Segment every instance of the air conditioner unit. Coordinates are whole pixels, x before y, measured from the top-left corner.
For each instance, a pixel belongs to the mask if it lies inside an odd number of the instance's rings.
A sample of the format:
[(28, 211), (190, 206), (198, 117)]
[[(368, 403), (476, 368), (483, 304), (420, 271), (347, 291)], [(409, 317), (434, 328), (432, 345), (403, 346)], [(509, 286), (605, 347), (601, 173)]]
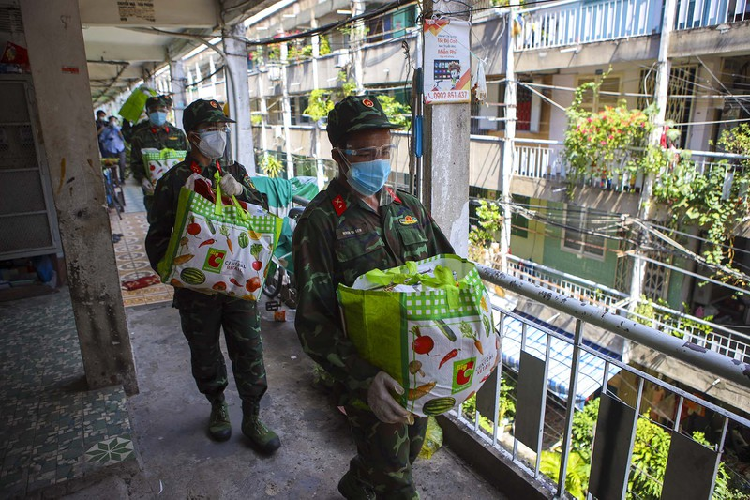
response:
[(281, 74), (282, 68), (279, 66), (273, 65), (275, 66), (269, 66), (268, 71), (268, 77), (269, 81), (276, 82), (281, 80), (282, 72)]
[(350, 55), (347, 51), (343, 53), (339, 54), (336, 56), (335, 63), (335, 67), (338, 68), (343, 68), (349, 65), (350, 61)]

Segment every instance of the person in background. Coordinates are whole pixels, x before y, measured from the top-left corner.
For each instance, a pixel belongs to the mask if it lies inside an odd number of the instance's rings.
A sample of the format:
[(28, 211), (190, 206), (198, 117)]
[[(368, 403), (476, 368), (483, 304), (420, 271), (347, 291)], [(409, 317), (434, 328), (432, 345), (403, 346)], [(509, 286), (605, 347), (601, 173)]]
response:
[(145, 105), (149, 120), (149, 125), (138, 128), (133, 134), (130, 141), (131, 149), (131, 155), (130, 166), (135, 180), (141, 184), (144, 197), (143, 202), (146, 209), (148, 220), (151, 221), (155, 187), (146, 175), (143, 162), (143, 150), (152, 148), (159, 150), (167, 148), (178, 150), (187, 150), (187, 140), (184, 132), (167, 121), (167, 117), (172, 108), (172, 99), (168, 95), (148, 98)]
[(338, 491), (347, 499), (382, 499), (395, 500), (420, 498), (412, 482), (412, 465), (424, 442), (427, 419), (413, 417), (391, 395), (405, 391), (391, 376), (363, 359), (345, 334), (336, 294), (338, 283), (350, 286), (356, 278), (375, 268), (385, 269), (444, 253), (454, 253), (452, 246), (421, 203), (412, 195), (384, 186), (392, 167), (390, 161), (395, 148), (391, 141), (390, 129), (398, 127), (389, 121), (376, 97), (350, 96), (338, 102), (328, 116), (327, 134), (333, 147), (332, 156), (338, 164), (338, 176), (312, 200), (299, 220), (293, 235), (293, 256), (299, 302), (295, 322), (296, 330), (304, 351), (333, 377), (342, 390), (342, 400), (357, 450), (348, 471), (338, 482)]
[(103, 148), (103, 158), (118, 158), (118, 163), (119, 177), (121, 183), (125, 181), (126, 155), (126, 150), (124, 138), (120, 128), (117, 124), (117, 119), (113, 116), (109, 116), (108, 126), (104, 128), (99, 137)]
[(104, 157), (104, 150), (102, 146), (101, 135), (109, 124), (105, 118), (107, 114), (102, 110), (98, 110), (96, 113), (96, 119), (97, 139), (101, 156)]
[[(223, 294), (209, 295), (183, 288), (175, 288), (173, 306), (179, 310), (183, 332), (190, 348), (192, 373), (200, 392), (206, 396), (212, 407), (208, 427), (209, 436), (218, 441), (226, 441), (233, 434), (224, 391), (228, 384), (227, 371), (219, 342), (219, 331), (223, 328), (238, 392), (242, 401), (243, 419), (241, 429), (256, 449), (263, 453), (272, 453), (281, 446), (278, 435), (263, 424), (259, 417), (261, 399), (268, 388), (263, 360), (258, 303)], [(184, 110), (183, 122), (191, 147), (186, 159), (176, 165), (159, 180), (156, 189), (152, 218), (144, 246), (154, 270), (167, 251), (175, 221), (180, 191), (191, 174), (198, 173), (213, 183), (217, 170), (222, 176), (219, 183), (222, 193), (252, 204), (268, 207), (262, 196), (252, 185), (244, 167), (236, 162), (228, 164), (220, 162), (226, 146), (229, 123), (234, 123), (221, 110), (217, 101), (197, 99)]]

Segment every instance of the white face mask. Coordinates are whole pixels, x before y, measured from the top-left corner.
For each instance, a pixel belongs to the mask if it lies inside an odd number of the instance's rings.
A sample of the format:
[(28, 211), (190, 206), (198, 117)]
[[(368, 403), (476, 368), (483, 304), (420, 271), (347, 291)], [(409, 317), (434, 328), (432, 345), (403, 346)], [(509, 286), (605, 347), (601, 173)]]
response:
[(200, 139), (196, 146), (203, 155), (212, 160), (217, 159), (223, 156), (227, 141), (226, 130), (207, 130), (199, 133)]

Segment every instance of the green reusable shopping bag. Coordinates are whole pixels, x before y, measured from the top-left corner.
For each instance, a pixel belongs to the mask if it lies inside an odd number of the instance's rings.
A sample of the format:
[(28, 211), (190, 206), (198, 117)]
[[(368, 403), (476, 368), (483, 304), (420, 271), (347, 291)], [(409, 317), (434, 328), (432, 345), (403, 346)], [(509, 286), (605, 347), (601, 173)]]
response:
[(498, 362), (499, 339), (494, 330), (489, 295), (473, 264), (455, 255), (445, 254), (383, 271), (373, 270), (358, 278), (350, 287), (340, 284), (337, 293), (347, 333), (361, 357), (390, 374), (406, 390), (399, 403), (417, 416), (433, 416), (446, 412), (473, 395), (487, 379)]
[(142, 160), (145, 173), (154, 187), (157, 181), (175, 165), (184, 160), (187, 155), (187, 151), (183, 150), (177, 150), (166, 148), (159, 150), (155, 148), (144, 148), (142, 151)]
[(137, 123), (144, 110), (146, 100), (150, 97), (154, 97), (157, 95), (156, 91), (144, 86), (142, 86), (133, 91), (121, 108), (118, 113), (123, 118), (127, 120), (133, 124)]
[(162, 281), (179, 288), (187, 288), (210, 294), (218, 293), (234, 296), (253, 301), (257, 300), (268, 271), (268, 265), (274, 252), (281, 228), (282, 220), (256, 205), (247, 205), (247, 210), (232, 196), (233, 206), (222, 205), (217, 174), (215, 184), (217, 188), (217, 203), (213, 203), (194, 191), (183, 187), (180, 192), (174, 227), (167, 252), (156, 268)]

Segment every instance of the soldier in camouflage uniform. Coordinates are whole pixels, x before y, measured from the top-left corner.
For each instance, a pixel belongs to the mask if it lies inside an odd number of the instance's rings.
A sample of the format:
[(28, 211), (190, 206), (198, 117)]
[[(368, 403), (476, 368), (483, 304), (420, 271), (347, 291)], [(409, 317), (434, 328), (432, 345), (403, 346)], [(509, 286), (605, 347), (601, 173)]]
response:
[(331, 374), (343, 390), (342, 398), (357, 449), (349, 470), (339, 481), (338, 490), (348, 499), (418, 499), (412, 480), (411, 466), (422, 446), (426, 429), (426, 418), (414, 418), (394, 400), (389, 391), (404, 392), (395, 380), (360, 357), (344, 333), (336, 293), (337, 284), (351, 285), (356, 278), (374, 268), (384, 269), (443, 253), (453, 253), (452, 247), (425, 209), (414, 196), (383, 186), (390, 170), (390, 154), (393, 150), (389, 129), (397, 127), (389, 122), (376, 98), (357, 96), (344, 99), (329, 113), (327, 130), (339, 170), (338, 176), (311, 202), (298, 222), (293, 237), (293, 254), (299, 297), (295, 326), (305, 352)]
[[(259, 312), (256, 302), (220, 294), (209, 295), (186, 289), (177, 288), (174, 293), (173, 307), (179, 310), (183, 332), (190, 346), (192, 374), (200, 390), (212, 404), (208, 427), (210, 436), (220, 442), (230, 438), (232, 431), (227, 405), (223, 393), (228, 384), (226, 367), (219, 343), (219, 329), (223, 328), (243, 411), (242, 431), (257, 450), (267, 453), (275, 451), (280, 445), (279, 437), (259, 420), (260, 401), (267, 388), (266, 376), (263, 363)], [(244, 167), (237, 163), (221, 167), (218, 159), (222, 157), (226, 143), (227, 124), (234, 121), (224, 115), (216, 101), (199, 99), (190, 104), (184, 111), (183, 123), (192, 147), (185, 161), (177, 164), (159, 180), (156, 187), (153, 216), (145, 242), (146, 250), (153, 269), (166, 253), (174, 224), (180, 191), (191, 174), (196, 173), (212, 181), (217, 170), (222, 176), (219, 183), (223, 194), (236, 196), (240, 200), (267, 208), (267, 203), (251, 183)]]
[(135, 127), (130, 138), (131, 151), (130, 160), (131, 170), (135, 180), (142, 184), (143, 200), (149, 221), (151, 220), (154, 195), (154, 187), (145, 174), (143, 162), (143, 149), (150, 148), (161, 150), (167, 148), (177, 150), (187, 150), (187, 141), (185, 133), (165, 120), (172, 106), (172, 99), (167, 96), (159, 96), (146, 99), (146, 109), (149, 117), (150, 127), (139, 124)]

